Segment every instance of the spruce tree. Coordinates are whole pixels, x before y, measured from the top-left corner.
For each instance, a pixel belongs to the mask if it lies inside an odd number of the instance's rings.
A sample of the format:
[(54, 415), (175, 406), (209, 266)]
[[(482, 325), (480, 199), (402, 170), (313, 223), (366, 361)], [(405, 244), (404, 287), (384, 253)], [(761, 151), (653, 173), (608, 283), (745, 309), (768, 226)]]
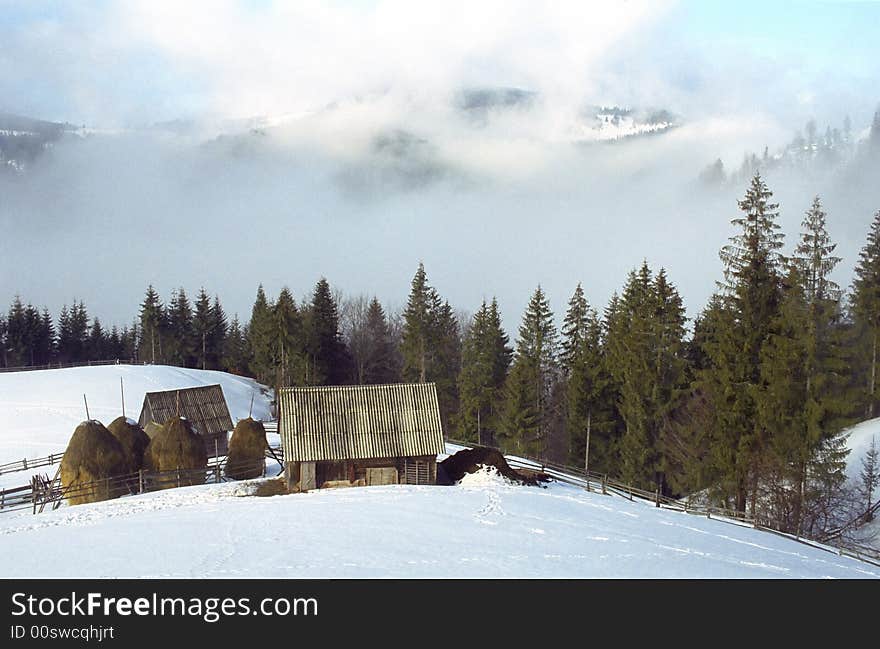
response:
[(0, 354), (2, 354), (2, 361), (3, 367), (8, 367), (7, 330), (7, 322), (5, 317), (0, 312)]
[(880, 386), (878, 386), (878, 358), (880, 343), (880, 209), (875, 214), (865, 245), (860, 253), (859, 261), (855, 269), (855, 279), (853, 284), (852, 309), (858, 337), (865, 361), (861, 365), (860, 369), (863, 376), (864, 394), (863, 400), (865, 416), (869, 418), (876, 416), (877, 404), (880, 399)]
[(499, 428), (504, 385), (512, 356), (509, 340), (501, 325), (497, 302), (494, 297), (490, 305), (484, 300), (468, 326), (462, 343), (462, 364), (459, 379), (460, 405), (459, 435), (463, 440), (491, 445), (496, 442), (495, 437)]
[(685, 351), (683, 341), (685, 317), (680, 296), (662, 269), (655, 278), (646, 262), (636, 271), (631, 272), (613, 318), (609, 324), (607, 343), (609, 369), (619, 389), (618, 410), (626, 427), (619, 443), (621, 477), (638, 486), (665, 490), (664, 463), (659, 441), (661, 423), (677, 405), (679, 396), (687, 381)]
[(456, 437), (459, 423), (456, 417), (459, 407), (458, 379), (461, 367), (461, 338), (458, 321), (449, 302), (444, 300), (441, 304), (435, 291), (434, 297), (436, 301), (433, 309), (434, 317), (432, 337), (434, 351), (432, 369), (432, 378), (437, 387), (439, 404), (444, 428), (447, 437)]
[(212, 335), (214, 326), (210, 297), (202, 286), (195, 301), (195, 307), (192, 319), (193, 330), (193, 334), (196, 346), (195, 350), (196, 362), (197, 367), (204, 369), (208, 369), (208, 360), (210, 339)]
[(549, 303), (542, 289), (539, 285), (525, 310), (516, 343), (516, 350), (507, 384), (503, 425), (502, 442), (506, 449), (534, 456), (544, 456), (550, 444), (551, 422), (554, 414), (551, 409), (551, 397), (559, 377), (557, 333)]
[(403, 357), (403, 374), (406, 381), (423, 383), (429, 381), (428, 377), (432, 370), (431, 363), (434, 351), (435, 317), (434, 313), (436, 294), (428, 284), (424, 264), (420, 263), (411, 283), (411, 290), (403, 316), (404, 326), (402, 334), (401, 349)]
[(162, 338), (165, 310), (158, 294), (152, 285), (148, 285), (144, 301), (140, 304), (139, 327), (142, 333), (138, 357), (153, 364), (163, 361), (162, 348)]
[(196, 360), (196, 351), (202, 342), (197, 340), (193, 320), (193, 310), (184, 288), (180, 287), (173, 294), (170, 302), (166, 310), (166, 318), (168, 334), (167, 347), (167, 359), (171, 364), (184, 367), (192, 367)]
[(732, 498), (734, 507), (744, 512), (749, 496), (754, 510), (763, 448), (767, 435), (757, 415), (756, 396), (763, 387), (761, 372), (762, 352), (778, 314), (781, 296), (783, 237), (776, 222), (778, 205), (771, 202), (772, 194), (760, 176), (756, 173), (738, 206), (743, 214), (731, 221), (740, 230), (721, 251), (720, 256), (724, 266), (724, 281), (720, 283), (722, 307), (715, 315), (713, 336), (703, 344), (709, 366), (698, 374), (698, 385), (716, 407), (713, 427), (712, 462), (723, 493)]
[(877, 447), (875, 438), (872, 435), (871, 444), (862, 459), (858, 481), (858, 492), (861, 499), (861, 504), (865, 512), (864, 522), (869, 523), (875, 518), (871, 510), (874, 504), (874, 497), (880, 485), (880, 452)]
[(322, 277), (317, 283), (313, 293), (306, 334), (306, 348), (309, 356), (310, 370), (309, 383), (316, 385), (336, 385), (345, 383), (350, 373), (350, 359), (339, 329), (338, 307), (326, 279)]
[(27, 326), (25, 312), (25, 307), (20, 297), (16, 295), (8, 312), (6, 320), (7, 325), (6, 344), (8, 351), (9, 365), (15, 367), (29, 364), (28, 341)]
[(228, 330), (228, 334), (224, 340), (223, 347), (222, 367), (228, 372), (241, 375), (247, 373), (250, 362), (249, 346), (246, 332), (241, 327), (237, 314), (235, 314)]
[(411, 289), (403, 316), (403, 324), (400, 347), (403, 361), (403, 379), (409, 382), (434, 382), (437, 387), (441, 416), (445, 432), (448, 436), (455, 426), (454, 415), (458, 408), (458, 377), (461, 361), (461, 338), (457, 319), (448, 301), (444, 301), (435, 289), (429, 285), (424, 265), (420, 263), (411, 284)]
[(569, 450), (568, 461), (575, 465), (583, 465), (591, 470), (607, 471), (611, 468), (615, 413), (614, 398), (609, 392), (610, 382), (607, 372), (602, 340), (603, 326), (597, 312), (589, 306), (579, 282), (572, 297), (563, 323), (560, 360), (566, 383), (565, 423), (568, 434)]
[(39, 357), (37, 364), (42, 365), (50, 363), (54, 357), (56, 344), (56, 335), (54, 325), (48, 309), (44, 307), (43, 311), (41, 315), (38, 333), (38, 340), (37, 344), (39, 353)]
[(208, 366), (212, 369), (221, 369), (224, 343), (228, 328), (227, 317), (223, 308), (217, 295), (215, 295), (210, 312), (210, 326), (207, 338), (207, 346)]
[(86, 343), (85, 353), (86, 357), (85, 360), (102, 360), (108, 357), (107, 344), (106, 335), (98, 317), (93, 318)]
[(251, 353), (250, 369), (258, 380), (265, 383), (270, 380), (274, 372), (273, 353), (275, 327), (272, 306), (269, 302), (261, 283), (258, 288), (248, 328), (248, 340)]
[(306, 381), (305, 343), (302, 318), (291, 291), (285, 286), (281, 290), (273, 308), (274, 323), (272, 349), (272, 361), (276, 369), (276, 384), (281, 387), (292, 385), (303, 385)]
[(400, 378), (400, 360), (393, 339), (392, 332), (384, 311), (375, 295), (368, 304), (364, 326), (364, 347), (362, 356), (358, 363), (358, 379), (361, 384), (382, 384), (398, 382)]

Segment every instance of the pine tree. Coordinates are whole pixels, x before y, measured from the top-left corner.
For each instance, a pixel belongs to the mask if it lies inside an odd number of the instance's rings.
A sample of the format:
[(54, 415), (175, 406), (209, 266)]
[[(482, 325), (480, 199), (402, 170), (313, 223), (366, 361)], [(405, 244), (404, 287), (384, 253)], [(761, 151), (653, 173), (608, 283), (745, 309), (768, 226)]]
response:
[(350, 360), (340, 333), (339, 324), (338, 307), (326, 279), (322, 277), (317, 283), (313, 293), (306, 332), (306, 345), (310, 366), (309, 383), (316, 385), (336, 385), (344, 383), (350, 374)]
[(393, 383), (400, 380), (400, 360), (394, 344), (391, 328), (387, 321), (384, 310), (375, 295), (368, 305), (364, 326), (364, 347), (362, 356), (358, 361), (358, 382), (362, 384), (378, 384)]
[(880, 484), (880, 451), (878, 451), (874, 437), (872, 437), (870, 446), (862, 458), (859, 476), (859, 482), (858, 489), (866, 514), (864, 520), (865, 524), (870, 522), (875, 518), (871, 511), (874, 504), (874, 496)]
[(433, 311), (436, 296), (433, 290), (428, 284), (424, 265), (420, 263), (411, 284), (411, 289), (406, 308), (403, 315), (404, 319), (401, 348), (403, 359), (403, 374), (406, 381), (423, 383), (429, 380), (433, 350), (433, 335), (435, 331), (435, 315)]
[(63, 305), (59, 315), (57, 350), (57, 355), (60, 362), (69, 361), (69, 354), (68, 349), (70, 348), (72, 336), (70, 318), (70, 313), (66, 305)]
[(207, 348), (208, 366), (212, 369), (221, 369), (224, 343), (228, 328), (227, 317), (223, 308), (217, 295), (215, 295), (210, 312), (210, 327), (207, 338)]
[(433, 382), (437, 384), (438, 397), (444, 429), (449, 436), (455, 426), (454, 415), (458, 408), (458, 376), (461, 360), (461, 339), (457, 319), (448, 301), (444, 301), (433, 287), (428, 284), (424, 265), (420, 263), (411, 284), (411, 290), (403, 316), (404, 320), (400, 347), (403, 360), (403, 379), (409, 382)]
[(590, 311), (589, 304), (584, 294), (581, 284), (578, 283), (574, 293), (569, 301), (561, 332), (562, 336), (560, 347), (560, 363), (564, 373), (569, 375), (577, 357), (581, 350), (588, 335)]
[(563, 323), (560, 360), (565, 380), (565, 426), (568, 433), (568, 461), (576, 465), (584, 464), (591, 470), (610, 471), (614, 451), (616, 420), (615, 396), (611, 388), (603, 346), (603, 324), (596, 311), (589, 306), (579, 283), (572, 297)]
[(462, 360), (459, 382), (460, 403), (459, 434), (462, 439), (480, 444), (493, 444), (499, 428), (504, 385), (512, 357), (512, 350), (509, 346), (509, 339), (501, 325), (497, 302), (494, 297), (490, 305), (484, 300), (467, 328), (462, 345)]
[(447, 437), (456, 437), (459, 423), (456, 417), (459, 407), (458, 379), (461, 367), (461, 338), (458, 321), (448, 301), (439, 302), (439, 297), (435, 291), (434, 322), (434, 330), (432, 334), (433, 346), (435, 351), (432, 366), (432, 378), (437, 387), (439, 405), (444, 429)]
[(50, 363), (55, 356), (56, 346), (56, 337), (55, 330), (51, 316), (47, 308), (44, 307), (40, 320), (37, 343), (37, 348), (39, 354), (37, 364), (42, 365)]
[(281, 291), (273, 309), (274, 324), (272, 350), (273, 363), (277, 369), (277, 376), (276, 381), (278, 386), (301, 385), (306, 384), (306, 369), (305, 346), (302, 317), (290, 290), (285, 286)]
[(550, 408), (553, 391), (559, 378), (557, 333), (549, 303), (542, 289), (538, 286), (525, 311), (517, 340), (515, 354), (507, 384), (503, 424), (502, 443), (506, 449), (535, 456), (543, 456), (549, 447), (550, 425), (553, 413)]
[(116, 325), (114, 324), (111, 328), (110, 332), (107, 338), (107, 359), (117, 359), (117, 360), (125, 358), (125, 352), (120, 331)]
[(248, 339), (251, 352), (251, 369), (258, 381), (265, 382), (271, 378), (274, 371), (273, 354), (274, 334), (275, 328), (274, 324), (273, 309), (266, 296), (262, 284), (260, 284), (257, 291), (257, 295), (252, 310), (251, 318), (248, 327)]
[(106, 335), (98, 317), (95, 317), (92, 321), (85, 347), (86, 360), (102, 360), (108, 357)]
[(192, 330), (196, 346), (195, 352), (196, 360), (196, 366), (202, 369), (208, 369), (209, 340), (212, 335), (214, 327), (214, 322), (210, 299), (203, 286), (201, 287), (195, 302), (195, 307), (192, 319)]
[(685, 317), (680, 296), (662, 269), (655, 278), (646, 262), (638, 270), (630, 273), (614, 317), (609, 326), (607, 341), (609, 369), (619, 387), (618, 411), (626, 426), (619, 445), (622, 478), (640, 487), (665, 489), (664, 464), (658, 440), (662, 421), (676, 407), (680, 393), (687, 382), (685, 352), (683, 341)]
[(192, 307), (187, 296), (184, 288), (180, 287), (172, 295), (171, 301), (166, 310), (166, 318), (168, 335), (167, 346), (167, 360), (172, 364), (184, 367), (191, 367), (195, 364), (198, 345), (194, 328)]
[(8, 351), (7, 346), (8, 342), (7, 337), (7, 322), (5, 317), (0, 312), (0, 353), (2, 353), (2, 361), (3, 367), (8, 367)]
[(248, 370), (250, 359), (249, 348), (247, 334), (241, 327), (237, 314), (235, 314), (229, 327), (228, 334), (224, 340), (222, 365), (225, 370), (234, 374), (245, 374)]
[(79, 362), (87, 359), (87, 343), (89, 331), (89, 318), (85, 307), (82, 301), (78, 302), (74, 301), (69, 311), (65, 305), (62, 310), (59, 320), (58, 354), (61, 362)]
[(165, 310), (158, 294), (152, 285), (148, 285), (144, 300), (140, 306), (139, 326), (142, 333), (141, 344), (138, 355), (142, 359), (154, 364), (163, 360), (162, 349), (162, 338)]
[(8, 312), (6, 320), (6, 346), (8, 350), (8, 362), (10, 366), (23, 366), (29, 363), (27, 326), (25, 314), (25, 307), (20, 297), (16, 295)]
[(720, 283), (722, 306), (715, 315), (713, 336), (703, 344), (709, 366), (698, 374), (698, 385), (716, 407), (713, 425), (712, 462), (725, 495), (732, 496), (737, 511), (744, 511), (750, 494), (755, 508), (762, 449), (768, 440), (757, 414), (756, 396), (762, 388), (761, 368), (763, 347), (770, 336), (780, 306), (783, 237), (776, 222), (778, 205), (771, 202), (772, 194), (757, 173), (739, 206), (744, 215), (731, 221), (740, 231), (720, 253), (724, 268), (724, 281)]
[(866, 418), (874, 417), (880, 394), (878, 386), (878, 356), (880, 341), (880, 209), (875, 214), (865, 245), (860, 253), (859, 261), (855, 269), (855, 279), (853, 285), (852, 305), (853, 315), (865, 361), (860, 369), (864, 377), (865, 388), (863, 401)]

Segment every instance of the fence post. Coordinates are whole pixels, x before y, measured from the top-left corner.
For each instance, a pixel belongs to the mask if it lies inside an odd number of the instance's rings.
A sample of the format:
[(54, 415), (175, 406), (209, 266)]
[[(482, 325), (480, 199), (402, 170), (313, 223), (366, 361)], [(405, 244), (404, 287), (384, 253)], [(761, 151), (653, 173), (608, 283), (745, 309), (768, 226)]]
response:
[(606, 488), (607, 474), (603, 474), (602, 476), (601, 487), (602, 493), (603, 495), (607, 495)]
[(139, 469), (138, 474), (138, 489), (139, 489), (138, 493), (140, 494), (144, 493), (144, 474), (143, 469)]
[(181, 485), (180, 476), (180, 469), (181, 468), (177, 467), (176, 474), (177, 481), (177, 485), (178, 489)]
[(655, 506), (656, 508), (660, 508), (660, 491), (658, 487), (655, 491)]
[(27, 470), (28, 468), (27, 464), (27, 460), (28, 459), (24, 458), (22, 464), (23, 462), (23, 470)]
[(707, 518), (711, 518), (711, 506), (707, 506), (706, 512)]

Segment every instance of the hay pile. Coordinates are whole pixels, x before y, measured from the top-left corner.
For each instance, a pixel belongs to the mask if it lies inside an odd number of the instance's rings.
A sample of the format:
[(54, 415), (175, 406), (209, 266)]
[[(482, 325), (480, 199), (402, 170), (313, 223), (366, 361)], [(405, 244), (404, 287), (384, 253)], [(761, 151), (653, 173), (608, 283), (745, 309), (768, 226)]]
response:
[(143, 467), (143, 456), (150, 439), (144, 431), (136, 424), (121, 415), (108, 425), (107, 430), (121, 443), (128, 465), (128, 473), (135, 473)]
[(67, 500), (72, 505), (100, 501), (116, 497), (128, 491), (128, 487), (118, 481), (108, 479), (125, 475), (129, 467), (123, 447), (110, 431), (97, 421), (91, 420), (83, 422), (77, 426), (69, 442), (60, 465), (60, 472), (63, 489), (68, 493)]
[(445, 459), (437, 465), (437, 485), (452, 485), (463, 478), (465, 474), (473, 473), (487, 466), (495, 467), (502, 476), (514, 482), (530, 486), (539, 486), (539, 482), (546, 482), (549, 478), (541, 473), (518, 471), (510, 467), (502, 453), (498, 449), (476, 446), (478, 447), (463, 449)]
[(170, 418), (151, 439), (144, 453), (144, 468), (155, 473), (181, 470), (179, 481), (174, 474), (154, 480), (154, 486), (158, 488), (167, 488), (204, 483), (208, 456), (203, 438), (195, 432), (191, 424), (185, 418)]
[(143, 429), (150, 440), (162, 429), (161, 425), (153, 421), (149, 421)]
[(262, 477), (265, 469), (265, 452), (268, 447), (265, 430), (262, 422), (251, 418), (239, 420), (236, 425), (230, 441), (225, 472), (227, 477), (238, 480), (252, 479)]

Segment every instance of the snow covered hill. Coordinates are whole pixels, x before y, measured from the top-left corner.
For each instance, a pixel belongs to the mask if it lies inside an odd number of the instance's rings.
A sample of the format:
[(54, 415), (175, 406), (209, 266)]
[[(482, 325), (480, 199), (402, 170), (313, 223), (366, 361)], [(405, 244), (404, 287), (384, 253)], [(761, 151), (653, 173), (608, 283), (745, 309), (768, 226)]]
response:
[[(190, 487), (31, 515), (26, 512), (0, 515), (0, 542), (5, 551), (0, 577), (76, 578), (119, 577), (186, 578), (445, 578), (880, 578), (879, 568), (770, 534), (704, 517), (657, 509), (647, 503), (587, 492), (568, 485), (553, 484), (547, 489), (511, 485), (489, 474), (475, 474), (454, 487), (398, 485), (315, 491), (309, 493), (265, 497), (247, 496), (254, 482)], [(53, 549), (34, 553), (34, 547)]]
[[(146, 392), (215, 384), (220, 383), (234, 422), (247, 416), (253, 396), (253, 417), (263, 419), (270, 418), (270, 396), (261, 385), (250, 379), (217, 371), (189, 369), (157, 365), (121, 365), (115, 365), (4, 373), (0, 373), (0, 464), (18, 460), (46, 456), (52, 453), (63, 452), (76, 426), (86, 418), (83, 394), (87, 397), (90, 416), (106, 424), (122, 414), (120, 378), (124, 387), (126, 416), (137, 420)], [(0, 482), (5, 482), (6, 476), (0, 476)]]

